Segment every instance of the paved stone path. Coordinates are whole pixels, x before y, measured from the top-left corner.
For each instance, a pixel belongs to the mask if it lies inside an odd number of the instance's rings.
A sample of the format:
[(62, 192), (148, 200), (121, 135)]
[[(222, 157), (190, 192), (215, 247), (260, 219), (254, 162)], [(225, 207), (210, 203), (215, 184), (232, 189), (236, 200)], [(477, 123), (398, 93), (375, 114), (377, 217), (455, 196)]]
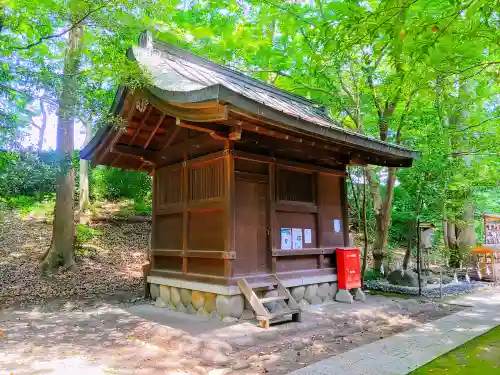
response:
[(355, 375), (404, 375), (495, 327), (500, 325), (500, 289), (498, 288), (482, 292), (447, 300), (447, 302), (470, 306), (471, 308), (426, 324), (399, 334), (354, 349), (344, 353), (292, 372), (290, 375), (321, 375), (332, 374)]

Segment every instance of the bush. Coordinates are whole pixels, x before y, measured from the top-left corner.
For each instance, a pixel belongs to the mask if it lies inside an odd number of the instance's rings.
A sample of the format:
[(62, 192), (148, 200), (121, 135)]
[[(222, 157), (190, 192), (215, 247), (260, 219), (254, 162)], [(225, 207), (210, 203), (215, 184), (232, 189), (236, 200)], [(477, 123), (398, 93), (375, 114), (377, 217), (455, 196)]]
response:
[(9, 208), (16, 210), (22, 215), (29, 215), (29, 214), (41, 217), (45, 217), (49, 221), (51, 221), (53, 216), (54, 211), (55, 199), (55, 194), (47, 194), (43, 196), (16, 196), (8, 198), (2, 198)]
[(370, 281), (377, 280), (383, 278), (379, 270), (371, 269), (365, 270), (364, 281)]
[(95, 199), (106, 200), (117, 200), (121, 198), (127, 198), (132, 199), (138, 202), (150, 199), (152, 186), (151, 178), (145, 172), (125, 171), (116, 168), (104, 167), (98, 167), (92, 170), (91, 181), (91, 193)]
[(24, 196), (42, 196), (46, 194), (55, 192), (57, 166), (52, 152), (35, 153), (35, 152), (28, 151), (19, 153), (4, 152), (0, 153), (0, 196), (9, 197), (21, 195)]
[(76, 224), (75, 227), (75, 246), (77, 249), (81, 249), (82, 245), (100, 234), (102, 232), (89, 226), (84, 224)]

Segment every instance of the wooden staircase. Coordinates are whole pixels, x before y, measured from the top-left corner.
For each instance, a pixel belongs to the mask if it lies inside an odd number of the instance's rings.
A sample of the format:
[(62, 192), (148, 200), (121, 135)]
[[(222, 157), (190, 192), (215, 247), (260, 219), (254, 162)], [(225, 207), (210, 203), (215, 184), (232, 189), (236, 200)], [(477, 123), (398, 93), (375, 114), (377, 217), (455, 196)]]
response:
[[(246, 280), (242, 278), (238, 280), (238, 285), (241, 291), (255, 312), (256, 317), (259, 322), (260, 327), (265, 328), (269, 328), (270, 324), (290, 320), (294, 322), (301, 322), (301, 315), (298, 304), (281, 282), (276, 275), (270, 275), (270, 282), (275, 288), (278, 294), (278, 296), (262, 298), (259, 299), (255, 292)], [(287, 303), (288, 307), (279, 312), (271, 313), (263, 304), (284, 301)], [(286, 316), (291, 316), (291, 319), (287, 319)]]

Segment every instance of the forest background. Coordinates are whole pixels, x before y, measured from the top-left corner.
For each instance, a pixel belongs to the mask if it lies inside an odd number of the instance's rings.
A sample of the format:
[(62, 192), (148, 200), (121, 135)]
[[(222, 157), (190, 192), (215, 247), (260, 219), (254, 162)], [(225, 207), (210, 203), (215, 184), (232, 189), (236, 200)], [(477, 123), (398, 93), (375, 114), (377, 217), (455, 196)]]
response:
[[(64, 235), (58, 237), (58, 221), (85, 213), (96, 216), (107, 201), (125, 201), (117, 215), (126, 216), (149, 215), (151, 208), (151, 178), (144, 173), (101, 167), (91, 168), (74, 150), (75, 122), (85, 133), (86, 141), (103, 125), (114, 120), (108, 113), (116, 88), (121, 82), (137, 88), (149, 82), (124, 55), (145, 28), (152, 31), (155, 37), (236, 69), (275, 86), (310, 98), (326, 108), (342, 127), (423, 152), (412, 168), (349, 167), (349, 196), (351, 231), (367, 237), (376, 270), (392, 257), (394, 249), (415, 251), (416, 222), (433, 222), (438, 228), (434, 243), (435, 256), (454, 266), (469, 255), (471, 247), (482, 242), (482, 215), (486, 212), (500, 213), (500, 32), (499, 2), (487, 0), (458, 1), (452, 0), (279, 1), (275, 0), (147, 1), (1, 0), (0, 9), (0, 220), (13, 212), (23, 215), (41, 211), (54, 226), (51, 253), (62, 255), (43, 268), (50, 270), (60, 265), (74, 267), (73, 255), (65, 260)], [(79, 224), (65, 237), (82, 241), (93, 234), (90, 224)], [(57, 147), (53, 150), (44, 148), (44, 141), (51, 127), (57, 127)], [(37, 142), (25, 142), (34, 137)]]

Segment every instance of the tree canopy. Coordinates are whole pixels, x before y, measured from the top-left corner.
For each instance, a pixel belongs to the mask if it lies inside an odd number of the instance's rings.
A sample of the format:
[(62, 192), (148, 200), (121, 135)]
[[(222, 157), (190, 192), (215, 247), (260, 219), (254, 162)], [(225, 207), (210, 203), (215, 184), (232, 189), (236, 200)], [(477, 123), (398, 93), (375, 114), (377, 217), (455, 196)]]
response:
[(379, 139), (423, 151), (423, 157), (410, 169), (402, 170), (368, 167), (366, 172), (375, 227), (374, 252), (385, 258), (390, 219), (410, 223), (420, 217), (452, 223), (457, 236), (473, 227), (474, 214), (499, 208), (498, 177), (500, 170), (500, 94), (499, 85), (500, 63), (500, 10), (496, 2), (488, 0), (458, 1), (454, 0), (282, 1), (271, 0), (161, 1), (40, 1), (13, 0), (0, 3), (0, 147), (9, 148), (19, 145), (20, 135), (41, 112), (45, 103), (50, 111), (56, 112), (63, 83), (66, 45), (69, 33), (77, 27), (83, 27), (80, 61), (76, 74), (75, 118), (92, 123), (95, 130), (106, 118), (117, 84), (124, 83), (136, 88), (147, 80), (125, 54), (143, 29), (151, 29), (157, 38), (175, 44), (208, 58), (235, 68), (275, 86), (310, 98), (325, 106), (331, 116), (344, 127)]

